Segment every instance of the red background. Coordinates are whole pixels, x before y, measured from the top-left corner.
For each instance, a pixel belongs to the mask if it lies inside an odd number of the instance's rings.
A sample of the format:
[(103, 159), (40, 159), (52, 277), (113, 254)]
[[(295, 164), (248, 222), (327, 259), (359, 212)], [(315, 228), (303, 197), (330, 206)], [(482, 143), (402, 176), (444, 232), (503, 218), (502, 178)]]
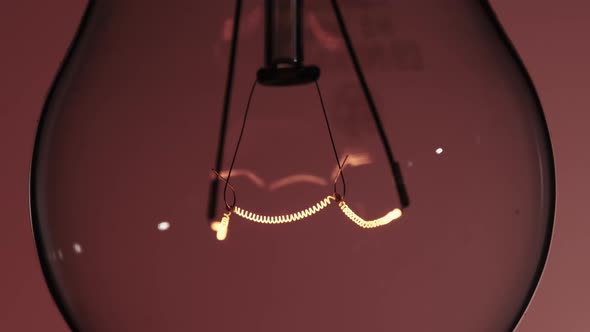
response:
[[(585, 313), (590, 300), (590, 291), (584, 286), (590, 272), (585, 263), (585, 254), (590, 247), (586, 240), (587, 228), (583, 216), (585, 203), (582, 199), (586, 170), (590, 160), (583, 144), (586, 130), (586, 105), (584, 90), (590, 69), (586, 62), (590, 55), (590, 49), (586, 34), (590, 27), (590, 23), (586, 18), (590, 5), (581, 2), (558, 6), (554, 1), (493, 1), (494, 7), (527, 66), (538, 89), (546, 114), (552, 137), (557, 167), (557, 210), (555, 232), (548, 264), (536, 295), (518, 331), (583, 331), (590, 323), (590, 319)], [(0, 259), (4, 262), (0, 280), (0, 331), (67, 331), (46, 289), (36, 257), (28, 217), (28, 173), (36, 122), (47, 91), (76, 27), (86, 2), (77, 0), (58, 0), (51, 2), (24, 0), (15, 3), (0, 3), (0, 44), (0, 153), (3, 157), (0, 175), (0, 206), (4, 217), (0, 234)]]

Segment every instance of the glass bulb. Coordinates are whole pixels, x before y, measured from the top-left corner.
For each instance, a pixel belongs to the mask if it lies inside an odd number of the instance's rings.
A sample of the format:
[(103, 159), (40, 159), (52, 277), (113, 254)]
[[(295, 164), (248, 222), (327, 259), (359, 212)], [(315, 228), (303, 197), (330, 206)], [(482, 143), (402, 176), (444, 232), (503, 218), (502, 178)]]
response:
[[(207, 220), (209, 189), (213, 179), (230, 55), (236, 1), (171, 0), (164, 6), (136, 0), (97, 0), (90, 3), (78, 34), (49, 94), (38, 130), (31, 176), (32, 222), (41, 264), (49, 287), (69, 326), (75, 331), (433, 331), (499, 331), (513, 329), (536, 288), (546, 257), (553, 222), (554, 178), (551, 148), (543, 113), (529, 77), (486, 2), (424, 0), (409, 2), (387, 0), (339, 1), (343, 18), (392, 150), (400, 164), (412, 205), (403, 211), (379, 133), (343, 40), (331, 1), (307, 1), (301, 8), (301, 48), (285, 42), (273, 50), (278, 57), (297, 51), (297, 60), (319, 67), (319, 83), (340, 161), (348, 156), (343, 172), (347, 187), (344, 201), (334, 196), (333, 184), (338, 171), (315, 85), (257, 86), (230, 181), (240, 210), (226, 211), (220, 182), (214, 220)], [(249, 1), (242, 3), (234, 74), (220, 178), (228, 176), (251, 86), (265, 62), (265, 2)], [(295, 212), (307, 215), (296, 222), (277, 223)], [(283, 24), (284, 12), (274, 14)]]

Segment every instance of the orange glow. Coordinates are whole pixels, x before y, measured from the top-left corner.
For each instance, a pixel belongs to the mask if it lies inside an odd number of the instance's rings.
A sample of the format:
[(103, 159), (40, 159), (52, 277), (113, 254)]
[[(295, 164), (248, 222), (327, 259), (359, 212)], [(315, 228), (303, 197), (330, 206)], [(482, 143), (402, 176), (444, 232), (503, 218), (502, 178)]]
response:
[[(371, 164), (372, 160), (369, 153), (350, 153), (340, 157), (343, 161), (345, 158), (346, 162), (342, 166), (342, 171), (346, 167), (357, 167)], [(340, 173), (340, 169), (337, 165), (332, 172), (329, 178), (334, 179)]]
[(339, 37), (333, 34), (320, 25), (320, 21), (315, 14), (308, 14), (307, 17), (311, 30), (313, 34), (320, 42), (320, 44), (330, 51), (335, 51), (341, 48), (343, 45)]
[[(252, 171), (247, 169), (232, 169), (232, 178), (237, 177), (242, 177), (247, 179), (259, 188), (264, 188), (270, 191), (274, 191), (294, 184), (305, 183), (321, 186), (326, 186), (331, 183), (331, 179), (337, 178), (340, 169), (337, 165), (333, 170), (329, 178), (324, 178), (320, 176), (306, 173), (298, 173), (289, 175), (278, 179), (272, 182), (271, 181), (267, 181)], [(342, 165), (342, 170), (346, 167), (357, 167), (371, 164), (373, 162), (369, 153), (365, 152), (359, 153), (350, 153), (340, 157), (342, 159), (347, 161)], [(225, 180), (229, 175), (229, 170), (220, 170), (222, 171), (212, 173), (210, 178), (214, 179), (218, 177)]]
[[(265, 187), (266, 185), (265, 181), (253, 172), (245, 169), (234, 169), (232, 172), (232, 177), (236, 177), (243, 176), (247, 178), (252, 181), (255, 185), (261, 188)], [(223, 178), (227, 178), (229, 172), (228, 170), (224, 170), (219, 172), (219, 176)], [(214, 178), (218, 175), (212, 175), (212, 178)]]
[(316, 184), (321, 186), (325, 186), (328, 182), (324, 179), (318, 176), (307, 174), (295, 174), (280, 179), (274, 182), (269, 185), (269, 190), (271, 191), (279, 189), (283, 187), (297, 183), (309, 183)]

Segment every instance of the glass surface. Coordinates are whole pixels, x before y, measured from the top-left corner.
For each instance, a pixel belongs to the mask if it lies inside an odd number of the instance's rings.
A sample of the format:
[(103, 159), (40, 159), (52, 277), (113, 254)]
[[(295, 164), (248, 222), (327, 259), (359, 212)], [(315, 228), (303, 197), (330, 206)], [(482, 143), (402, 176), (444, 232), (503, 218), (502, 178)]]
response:
[[(211, 170), (214, 165), (226, 80), (235, 2), (174, 0), (163, 3), (130, 0), (94, 1), (48, 99), (38, 133), (32, 172), (32, 219), (40, 257), (49, 286), (70, 327), (76, 331), (507, 331), (515, 325), (529, 300), (545, 260), (553, 219), (554, 195), (553, 161), (545, 123), (533, 86), (484, 1), (340, 1), (344, 18), (392, 147), (401, 166), (412, 204), (398, 221), (370, 231), (356, 226), (334, 205), (303, 221), (284, 225), (259, 225), (233, 215), (227, 240), (217, 242), (206, 217)], [(290, 87), (257, 86), (232, 180), (240, 206), (262, 214), (281, 214), (300, 210), (330, 195), (336, 165), (314, 85)], [(303, 14), (305, 62), (321, 67), (320, 84), (340, 157), (350, 155), (346, 169), (347, 203), (360, 215), (371, 220), (400, 205), (384, 152), (343, 42), (329, 1), (306, 1)], [(246, 1), (243, 5), (224, 166), (227, 170), (237, 138), (250, 87), (264, 59), (264, 30), (262, 1)], [(221, 191), (218, 216), (224, 212)]]

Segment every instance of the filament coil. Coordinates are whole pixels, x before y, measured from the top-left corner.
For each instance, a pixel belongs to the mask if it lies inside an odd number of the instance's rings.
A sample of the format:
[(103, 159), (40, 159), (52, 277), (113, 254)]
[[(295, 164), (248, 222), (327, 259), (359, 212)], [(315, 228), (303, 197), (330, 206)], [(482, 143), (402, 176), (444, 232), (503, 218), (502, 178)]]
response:
[(308, 208), (297, 212), (286, 215), (275, 216), (271, 216), (259, 215), (236, 206), (233, 210), (234, 213), (238, 215), (245, 219), (255, 222), (266, 224), (278, 224), (291, 222), (300, 220), (311, 216), (317, 213), (328, 206), (336, 198), (333, 196), (327, 196), (323, 200)]
[(388, 224), (394, 220), (398, 219), (402, 214), (400, 209), (395, 209), (391, 211), (384, 216), (380, 218), (368, 221), (364, 219), (357, 215), (354, 211), (350, 209), (344, 201), (340, 201), (339, 206), (343, 213), (350, 219), (359, 226), (363, 228), (374, 228), (382, 226)]
[(259, 215), (239, 207), (235, 206), (229, 211), (223, 214), (221, 221), (213, 222), (211, 226), (213, 231), (217, 232), (217, 239), (221, 241), (227, 237), (229, 223), (232, 212), (245, 219), (255, 222), (265, 224), (282, 224), (300, 220), (311, 216), (321, 211), (334, 201), (338, 201), (338, 204), (343, 214), (360, 227), (367, 229), (375, 228), (386, 225), (402, 216), (402, 211), (397, 208), (389, 212), (382, 217), (372, 220), (366, 220), (357, 215), (340, 197), (335, 195), (328, 196), (314, 205), (304, 210), (286, 215), (274, 216)]
[(211, 224), (211, 229), (216, 232), (216, 236), (217, 240), (222, 241), (226, 239), (228, 231), (229, 224), (231, 213), (231, 211), (225, 212), (222, 218), (221, 221), (216, 221)]

